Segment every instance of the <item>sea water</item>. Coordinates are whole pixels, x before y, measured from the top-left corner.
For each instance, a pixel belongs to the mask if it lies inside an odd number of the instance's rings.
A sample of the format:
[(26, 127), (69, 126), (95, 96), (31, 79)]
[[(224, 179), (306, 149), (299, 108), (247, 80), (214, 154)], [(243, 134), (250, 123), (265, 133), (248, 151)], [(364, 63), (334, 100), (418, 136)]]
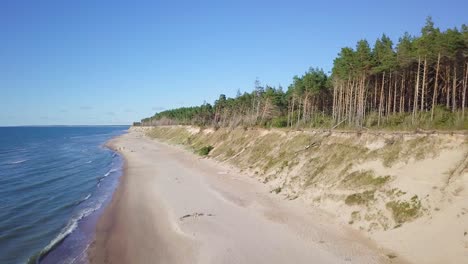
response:
[(87, 263), (87, 250), (93, 238), (96, 222), (104, 207), (110, 201), (121, 173), (122, 161), (120, 156), (104, 145), (108, 140), (125, 132), (128, 126), (85, 126), (81, 127), (0, 127), (0, 263)]

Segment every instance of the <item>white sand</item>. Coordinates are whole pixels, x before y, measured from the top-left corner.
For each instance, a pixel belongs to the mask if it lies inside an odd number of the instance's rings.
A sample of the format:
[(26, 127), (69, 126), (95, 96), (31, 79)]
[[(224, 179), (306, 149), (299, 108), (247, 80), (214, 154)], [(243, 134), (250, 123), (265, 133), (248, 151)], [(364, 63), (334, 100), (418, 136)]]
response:
[(307, 207), (298, 200), (288, 201), (268, 192), (267, 188), (256, 180), (210, 160), (200, 158), (179, 148), (154, 141), (135, 131), (112, 140), (111, 146), (123, 154), (126, 161), (125, 174), (111, 204), (98, 223), (96, 242), (90, 254), (91, 263), (397, 263), (405, 262), (400, 258), (390, 259), (385, 255), (389, 252), (379, 248), (359, 233), (337, 223), (334, 218), (316, 209)]

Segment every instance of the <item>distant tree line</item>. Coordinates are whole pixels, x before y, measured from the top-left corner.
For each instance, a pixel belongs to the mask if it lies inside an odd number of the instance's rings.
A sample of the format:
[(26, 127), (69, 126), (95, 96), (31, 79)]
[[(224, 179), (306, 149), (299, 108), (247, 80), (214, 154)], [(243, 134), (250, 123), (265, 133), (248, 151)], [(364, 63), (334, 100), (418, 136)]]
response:
[(183, 124), (225, 126), (314, 127), (402, 127), (467, 128), (467, 119), (465, 115), (467, 100), (468, 68), (468, 27), (463, 24), (460, 29), (455, 28), (442, 31), (435, 26), (430, 16), (421, 30), (421, 35), (417, 37), (406, 33), (401, 37), (396, 45), (385, 34), (376, 40), (372, 48), (366, 39), (358, 41), (355, 48), (343, 47), (334, 62), (330, 77), (320, 68), (311, 68), (301, 76), (294, 76), (292, 83), (285, 92), (282, 87), (262, 86), (258, 79), (252, 92), (238, 93), (235, 98), (228, 98), (222, 93), (213, 105), (205, 103), (200, 106), (179, 108), (160, 112), (151, 117), (141, 120), (143, 125)]

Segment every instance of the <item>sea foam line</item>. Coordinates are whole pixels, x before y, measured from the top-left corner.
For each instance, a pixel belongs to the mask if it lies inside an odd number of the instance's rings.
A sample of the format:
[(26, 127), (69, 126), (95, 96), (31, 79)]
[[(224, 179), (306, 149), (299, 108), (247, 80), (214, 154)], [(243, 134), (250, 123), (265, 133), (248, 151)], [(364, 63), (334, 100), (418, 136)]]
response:
[(19, 164), (23, 163), (27, 161), (27, 159), (22, 160), (14, 161), (7, 163), (8, 164), (12, 164), (10, 165), (15, 164)]

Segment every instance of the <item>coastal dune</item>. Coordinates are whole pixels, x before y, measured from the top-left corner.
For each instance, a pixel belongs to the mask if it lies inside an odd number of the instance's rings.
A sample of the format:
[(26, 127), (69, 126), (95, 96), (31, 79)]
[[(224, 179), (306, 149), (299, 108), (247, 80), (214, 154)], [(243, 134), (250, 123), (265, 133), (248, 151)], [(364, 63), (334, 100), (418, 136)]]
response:
[(111, 203), (105, 211), (97, 226), (96, 238), (89, 253), (90, 263), (398, 263), (405, 262), (400, 258), (389, 258), (390, 252), (378, 247), (358, 232), (337, 223), (332, 216), (317, 209), (304, 206), (300, 200), (285, 200), (270, 192), (266, 185), (262, 184), (255, 179), (239, 173), (236, 169), (199, 157), (180, 148), (150, 139), (141, 132), (132, 131), (109, 142), (109, 146), (122, 154), (125, 160), (124, 175)]
[(240, 127), (234, 128), (218, 128), (187, 126), (156, 126), (152, 127), (132, 127), (131, 130), (143, 132), (150, 137), (164, 142), (181, 146), (190, 151), (200, 152), (208, 147), (212, 149), (207, 156), (212, 160), (235, 167), (247, 178), (255, 178), (277, 196), (287, 200), (301, 200), (304, 208), (312, 208), (326, 212), (336, 221), (359, 232), (391, 252), (386, 255), (393, 260), (403, 258), (413, 263), (468, 263), (468, 223), (467, 219), (468, 177), (468, 143), (465, 131), (388, 131), (302, 130), (269, 129)]

